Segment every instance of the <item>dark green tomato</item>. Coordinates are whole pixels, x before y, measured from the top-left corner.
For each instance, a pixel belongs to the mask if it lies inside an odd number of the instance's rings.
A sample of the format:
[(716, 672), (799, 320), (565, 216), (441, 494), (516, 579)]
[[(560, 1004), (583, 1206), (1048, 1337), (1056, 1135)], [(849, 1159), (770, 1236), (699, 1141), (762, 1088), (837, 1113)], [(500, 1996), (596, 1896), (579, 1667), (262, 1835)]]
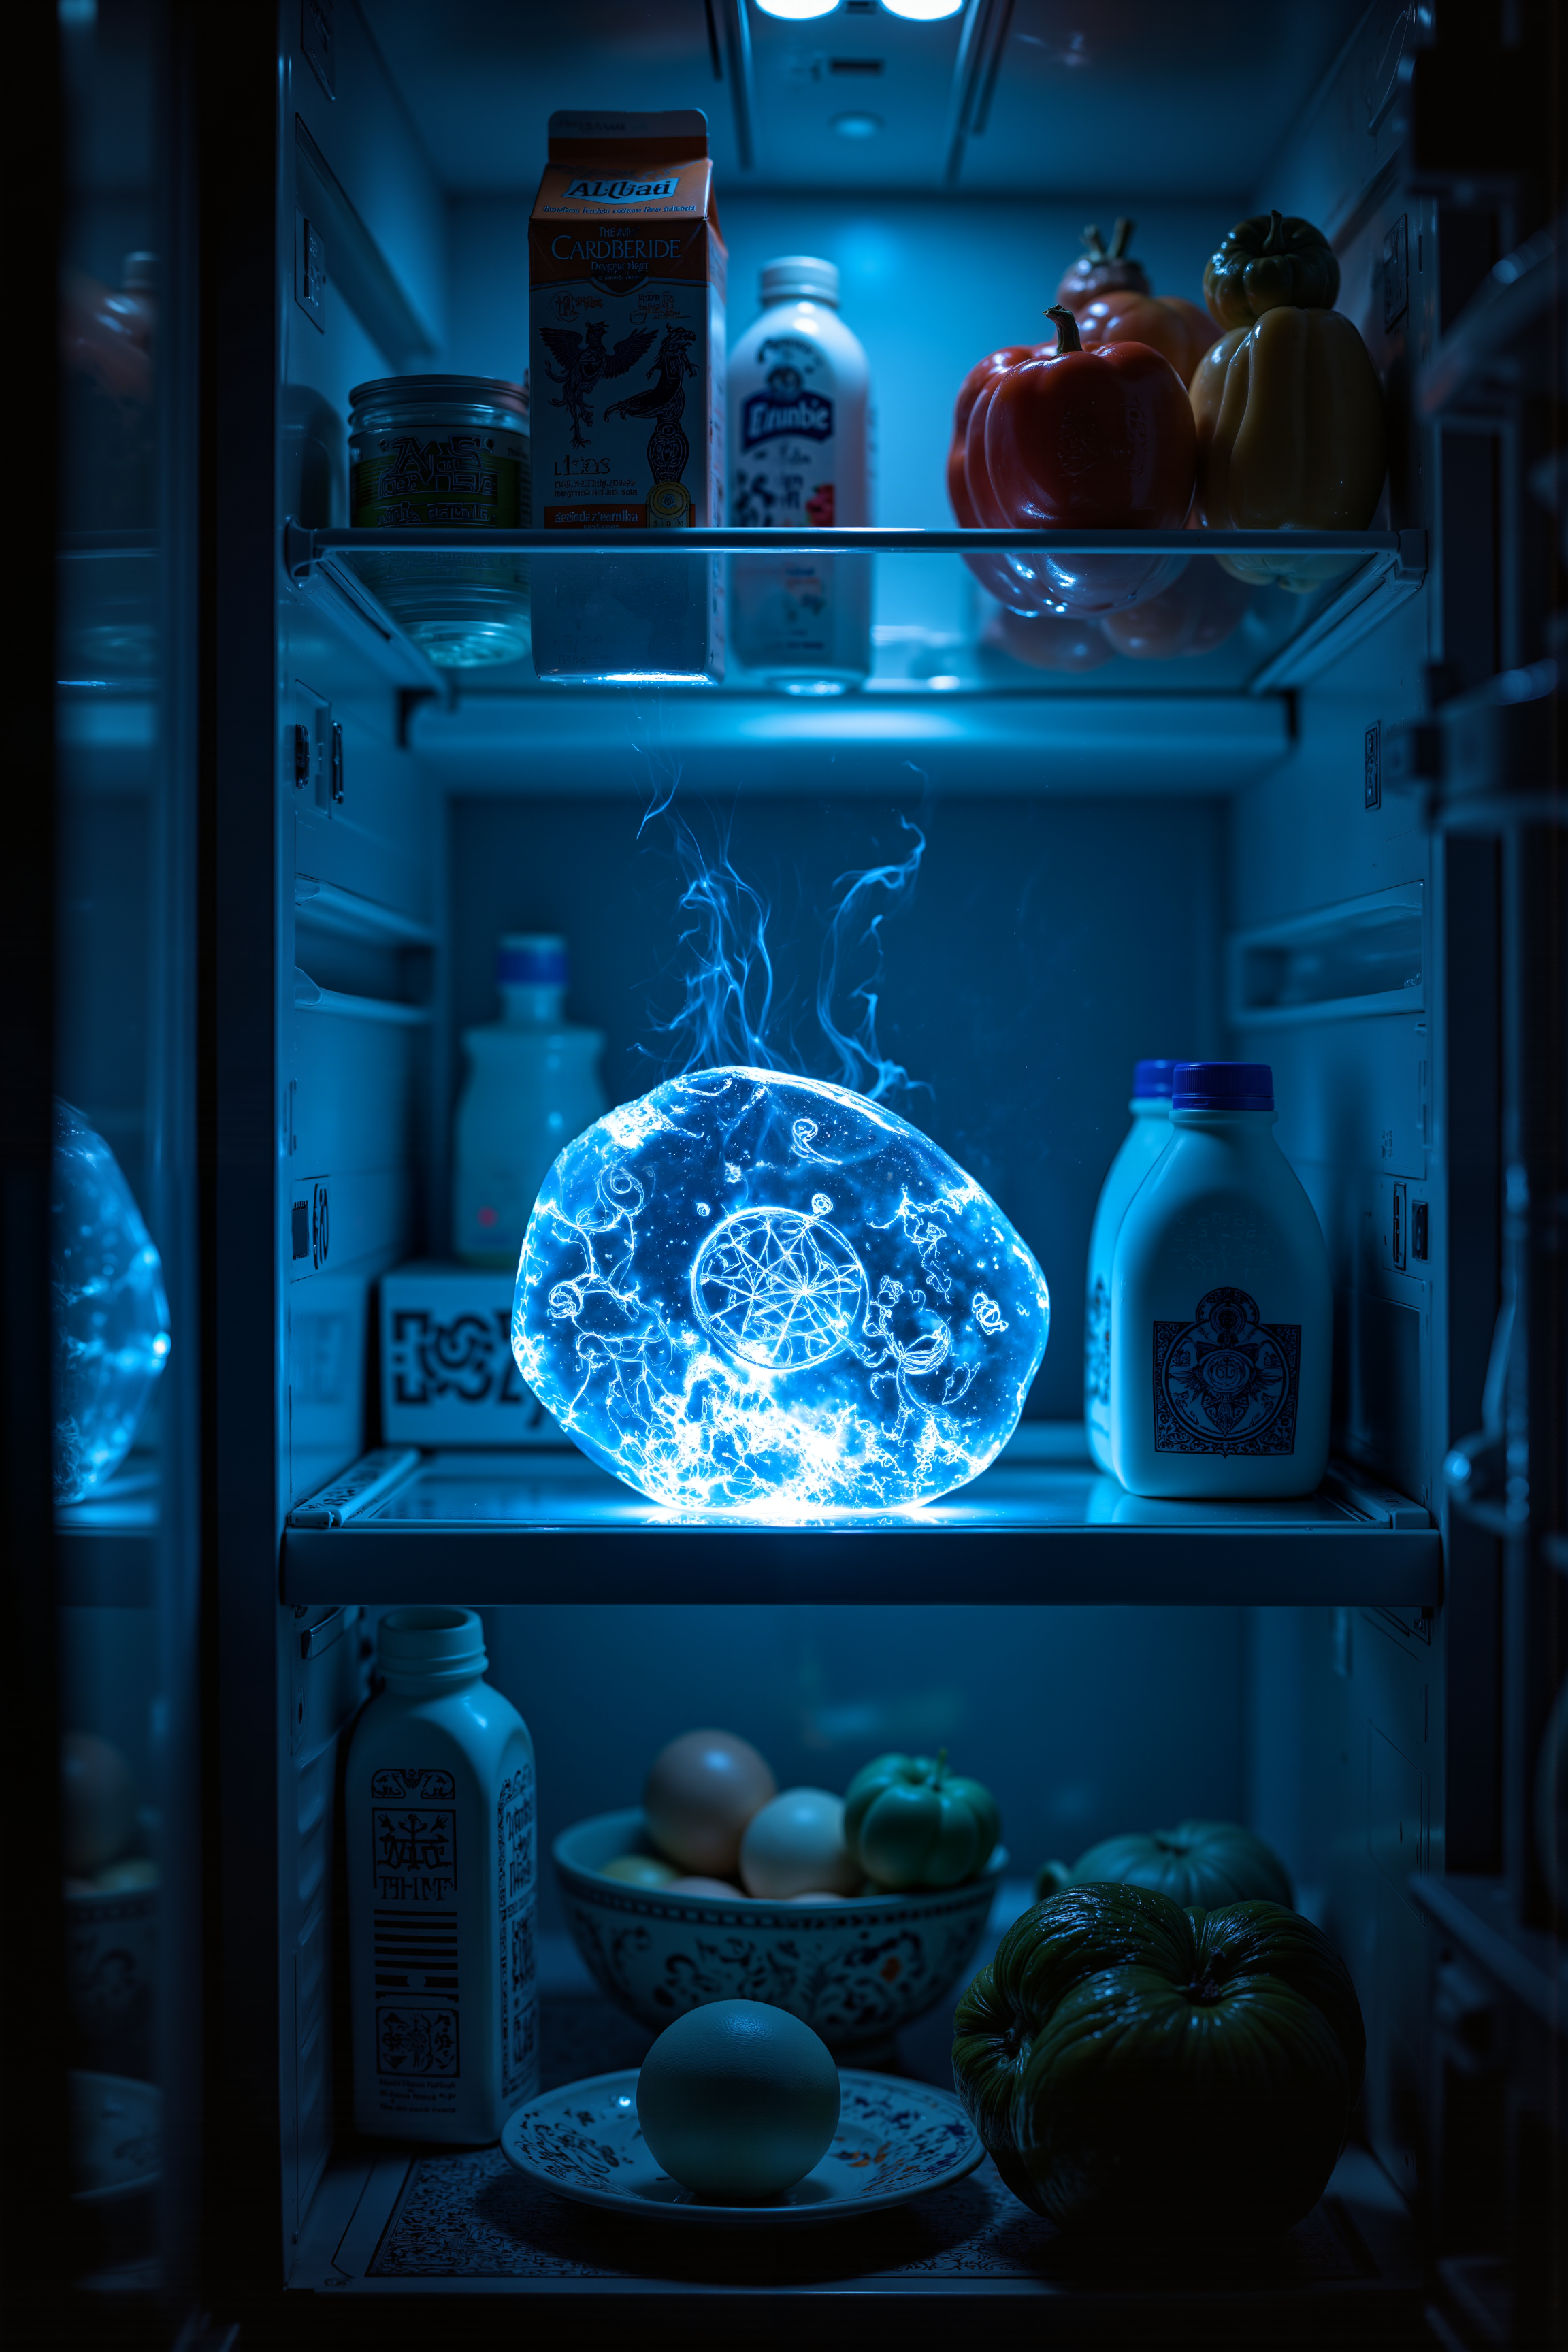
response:
[(959, 2004), (955, 2023), (954, 2079), (984, 2144), (1013, 2192), (1063, 2229), (1083, 2233), (1134, 2230), (1148, 2237), (1256, 2235), (1289, 2227), (1317, 2202), (1342, 2147), (1364, 2066), (1364, 2032), (1350, 1976), (1322, 1936), (1304, 1919), (1272, 1904), (1247, 1903), (1209, 1915), (1185, 1912), (1152, 1889), (1101, 1885), (1070, 1889), (1042, 1903), (1016, 1924)]
[(1322, 233), (1307, 220), (1273, 212), (1238, 222), (1205, 268), (1204, 296), (1211, 316), (1224, 328), (1249, 327), (1268, 310), (1287, 306), (1308, 309), (1332, 309), (1340, 286), (1339, 263)]
[(890, 1754), (873, 1759), (852, 1779), (845, 1799), (844, 1832), (845, 1843), (877, 1886), (892, 1891), (952, 1885), (976, 1874), (989, 1859), (1000, 1832), (1000, 1815), (991, 1793), (976, 1781), (948, 1773), (945, 1748), (934, 1759)]
[(1045, 1864), (1037, 1885), (1041, 1895), (1060, 1885), (1106, 1882), (1135, 1885), (1159, 1891), (1181, 1906), (1206, 1909), (1257, 1898), (1289, 1907), (1293, 1902), (1290, 1880), (1278, 1856), (1264, 1841), (1240, 1824), (1189, 1820), (1168, 1831), (1119, 1836), (1100, 1843), (1081, 1855), (1069, 1873), (1058, 1876), (1059, 1865)]

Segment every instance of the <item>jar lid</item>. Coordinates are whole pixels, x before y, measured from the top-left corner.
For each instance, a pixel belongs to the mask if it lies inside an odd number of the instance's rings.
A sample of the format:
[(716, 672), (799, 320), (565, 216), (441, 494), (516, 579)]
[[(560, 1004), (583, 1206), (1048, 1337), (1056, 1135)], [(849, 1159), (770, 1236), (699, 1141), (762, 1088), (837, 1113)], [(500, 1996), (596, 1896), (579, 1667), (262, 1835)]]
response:
[(1171, 1097), (1174, 1076), (1178, 1065), (1173, 1059), (1139, 1059), (1135, 1064), (1132, 1092), (1135, 1098)]
[(393, 404), (426, 405), (450, 404), (490, 406), (508, 410), (526, 424), (531, 410), (527, 388), (506, 380), (458, 375), (413, 374), (370, 381), (353, 388), (349, 394), (350, 412)]
[(382, 1615), (377, 1634), (378, 1661), (388, 1680), (415, 1679), (451, 1684), (471, 1680), (484, 1674), (488, 1661), (481, 1621), (477, 1612), (450, 1606), (426, 1605), (394, 1609)]
[(568, 979), (568, 961), (564, 939), (558, 935), (518, 934), (502, 936), (498, 947), (497, 981), (501, 985), (564, 985)]
[(1238, 1062), (1181, 1063), (1175, 1068), (1172, 1103), (1172, 1111), (1274, 1111), (1275, 1105), (1270, 1065)]
[(837, 268), (826, 259), (803, 256), (788, 256), (775, 259), (763, 266), (761, 275), (761, 299), (764, 307), (785, 299), (816, 299), (838, 308), (841, 280)]

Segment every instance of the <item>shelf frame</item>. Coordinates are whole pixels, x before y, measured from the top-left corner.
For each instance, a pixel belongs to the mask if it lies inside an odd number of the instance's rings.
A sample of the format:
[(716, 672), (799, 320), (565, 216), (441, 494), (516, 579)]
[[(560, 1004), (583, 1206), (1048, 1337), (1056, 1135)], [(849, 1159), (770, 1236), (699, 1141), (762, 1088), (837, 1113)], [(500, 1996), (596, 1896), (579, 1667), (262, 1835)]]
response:
[[(281, 1598), (294, 1606), (417, 1603), (453, 1591), (472, 1603), (942, 1605), (1352, 1605), (1405, 1610), (1436, 1609), (1442, 1597), (1441, 1538), (1419, 1508), (1341, 1472), (1300, 1504), (1139, 1503), (1082, 1468), (1039, 1465), (1011, 1476), (987, 1524), (984, 1482), (950, 1501), (955, 1509), (855, 1526), (759, 1527), (664, 1520), (577, 1456), (567, 1456), (568, 1477), (538, 1454), (508, 1461), (387, 1447), (296, 1507), (283, 1536)], [(530, 1495), (526, 1509), (506, 1518), (463, 1513), (465, 1478), (489, 1491), (510, 1479)], [(425, 1472), (446, 1483), (447, 1515), (387, 1518), (380, 1514), (413, 1491)], [(1131, 1522), (1089, 1522), (1091, 1489), (1139, 1515)]]
[(308, 529), (289, 519), (283, 529), (283, 567), (299, 588), (322, 587), (362, 615), (384, 665), (404, 676), (390, 645), (395, 639), (407, 652), (405, 682), (419, 687), (435, 678), (447, 699), (456, 692), (451, 673), (439, 673), (401, 632), (354, 568), (353, 558), (365, 553), (421, 555), (484, 554), (566, 558), (873, 554), (973, 555), (994, 553), (1223, 556), (1330, 553), (1361, 560), (1295, 636), (1266, 656), (1241, 687), (1226, 689), (1226, 699), (1282, 693), (1308, 682), (1420, 590), (1427, 573), (1427, 541), (1424, 530), (1311, 531), (920, 530), (876, 527), (812, 530), (702, 530), (569, 533), (516, 530)]

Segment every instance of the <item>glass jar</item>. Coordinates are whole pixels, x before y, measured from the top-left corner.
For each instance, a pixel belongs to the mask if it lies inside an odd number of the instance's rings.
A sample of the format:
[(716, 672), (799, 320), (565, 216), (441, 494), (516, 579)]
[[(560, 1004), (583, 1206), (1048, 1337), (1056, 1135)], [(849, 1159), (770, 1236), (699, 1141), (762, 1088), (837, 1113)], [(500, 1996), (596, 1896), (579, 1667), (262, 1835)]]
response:
[[(351, 521), (355, 530), (428, 528), (434, 531), (528, 528), (531, 503), (529, 386), (479, 377), (416, 375), (368, 382), (350, 393)], [(470, 667), (520, 660), (529, 648), (529, 584), (526, 560), (514, 556), (367, 554), (355, 557), (354, 568), (406, 634), (442, 667)]]

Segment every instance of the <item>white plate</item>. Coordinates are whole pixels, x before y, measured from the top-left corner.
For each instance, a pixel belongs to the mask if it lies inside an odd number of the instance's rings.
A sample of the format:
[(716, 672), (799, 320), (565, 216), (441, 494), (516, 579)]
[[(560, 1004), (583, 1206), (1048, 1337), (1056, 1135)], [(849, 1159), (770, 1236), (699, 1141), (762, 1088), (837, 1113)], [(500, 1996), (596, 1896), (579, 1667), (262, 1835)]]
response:
[(682, 2222), (767, 2226), (809, 2223), (884, 2210), (963, 2178), (981, 2162), (984, 2149), (956, 2096), (926, 2084), (869, 2072), (840, 2069), (841, 2114), (834, 2142), (814, 2171), (778, 2199), (763, 2205), (722, 2205), (702, 2200), (663, 2172), (644, 2143), (636, 2110), (637, 2069), (586, 2079), (544, 2095), (514, 2113), (501, 2134), (501, 2149), (520, 2173), (560, 2195), (624, 2213)]

